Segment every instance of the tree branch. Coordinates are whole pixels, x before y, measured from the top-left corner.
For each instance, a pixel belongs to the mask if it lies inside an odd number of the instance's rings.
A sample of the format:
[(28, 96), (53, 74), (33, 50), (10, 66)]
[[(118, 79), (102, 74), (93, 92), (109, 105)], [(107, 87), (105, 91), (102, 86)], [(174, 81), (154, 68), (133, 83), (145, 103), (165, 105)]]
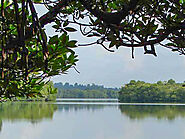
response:
[(136, 7), (139, 1), (140, 0), (131, 0), (129, 4), (127, 5), (123, 5), (122, 10), (121, 10), (117, 12), (112, 13), (106, 12), (100, 10), (96, 7), (93, 8), (94, 5), (89, 2), (89, 0), (79, 0), (84, 7), (96, 17), (101, 20), (108, 24), (117, 24), (119, 25), (122, 20), (128, 15), (130, 10), (134, 10)]
[[(70, 0), (61, 0), (60, 2), (55, 5), (52, 9), (45, 14), (39, 18), (39, 20), (41, 27), (43, 27), (48, 24), (54, 21), (55, 21), (55, 16), (56, 18), (57, 14), (59, 14), (61, 10), (61, 8), (63, 8), (67, 6), (68, 6), (68, 1)], [(23, 39), (26, 40), (27, 40), (34, 36), (33, 31), (33, 24), (28, 28), (27, 29), (25, 35)], [(19, 39), (16, 38), (16, 39), (9, 41), (9, 43), (7, 45), (6, 49), (9, 49), (13, 47), (11, 46), (16, 47), (17, 47), (17, 44), (19, 44)]]
[(136, 44), (127, 44), (123, 42), (122, 41), (122, 46), (129, 47), (142, 47), (146, 45), (154, 45), (163, 41), (167, 38), (170, 33), (172, 33), (177, 30), (181, 29), (181, 26), (178, 27), (174, 26), (175, 27), (170, 27), (166, 28), (166, 30), (163, 34), (159, 36), (154, 40), (150, 40), (142, 43)]

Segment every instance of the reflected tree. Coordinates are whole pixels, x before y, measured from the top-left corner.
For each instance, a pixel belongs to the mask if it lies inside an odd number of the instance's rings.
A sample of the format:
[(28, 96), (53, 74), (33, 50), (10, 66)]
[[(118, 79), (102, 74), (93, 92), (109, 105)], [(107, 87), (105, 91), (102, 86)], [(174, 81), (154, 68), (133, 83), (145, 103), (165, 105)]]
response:
[(154, 118), (159, 119), (157, 120), (164, 119), (173, 120), (178, 117), (185, 117), (185, 107), (183, 106), (142, 106), (137, 105), (133, 106), (120, 105), (119, 108), (122, 114), (127, 116), (132, 120), (139, 119), (137, 120), (142, 120), (146, 118)]
[(0, 118), (0, 133), (2, 129), (2, 120)]
[(90, 104), (84, 105), (86, 104), (78, 105), (76, 104), (72, 105), (74, 104), (70, 105), (66, 104), (67, 105), (58, 105), (58, 111), (63, 111), (67, 112), (70, 111), (68, 112), (72, 111), (76, 111), (76, 112), (85, 110), (86, 111), (93, 111), (103, 109), (107, 106), (99, 105), (88, 105)]
[(30, 121), (32, 123), (36, 123), (42, 121), (44, 119), (52, 119), (53, 117), (54, 112), (57, 110), (57, 105), (44, 103), (45, 102), (39, 103), (34, 103), (14, 102), (11, 103), (7, 102), (8, 103), (0, 104), (0, 119), (2, 120), (6, 120), (14, 122), (14, 121), (18, 121), (23, 120)]

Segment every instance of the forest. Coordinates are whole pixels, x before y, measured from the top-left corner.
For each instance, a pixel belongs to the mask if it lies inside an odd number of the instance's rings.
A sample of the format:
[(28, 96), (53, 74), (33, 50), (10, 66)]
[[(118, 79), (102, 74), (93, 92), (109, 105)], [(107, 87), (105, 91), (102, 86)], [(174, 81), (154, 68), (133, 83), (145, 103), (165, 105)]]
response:
[(117, 88), (106, 88), (102, 85), (97, 85), (93, 84), (83, 85), (76, 83), (74, 85), (70, 85), (69, 83), (62, 84), (64, 83), (56, 83), (55, 82), (54, 87), (58, 89), (57, 98), (116, 98), (118, 97), (118, 93), (119, 89)]
[(124, 85), (121, 89), (119, 93), (119, 101), (122, 102), (130, 102), (149, 103), (171, 103), (175, 102), (184, 103), (185, 101), (185, 90), (184, 83), (177, 83), (172, 79), (171, 79), (167, 81), (159, 81), (156, 83), (146, 83), (143, 81), (138, 81), (132, 80), (127, 84)]

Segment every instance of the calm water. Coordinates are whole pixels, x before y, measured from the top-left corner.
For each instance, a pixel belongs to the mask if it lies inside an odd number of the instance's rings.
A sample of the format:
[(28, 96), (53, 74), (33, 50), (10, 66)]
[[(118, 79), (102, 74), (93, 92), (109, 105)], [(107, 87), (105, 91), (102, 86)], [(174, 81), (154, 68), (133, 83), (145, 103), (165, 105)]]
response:
[(118, 104), (116, 101), (112, 102), (72, 102), (68, 101), (66, 102), (46, 103), (20, 102), (8, 103), (0, 104), (0, 139), (185, 139), (185, 106), (181, 105), (150, 105), (146, 104), (144, 105)]

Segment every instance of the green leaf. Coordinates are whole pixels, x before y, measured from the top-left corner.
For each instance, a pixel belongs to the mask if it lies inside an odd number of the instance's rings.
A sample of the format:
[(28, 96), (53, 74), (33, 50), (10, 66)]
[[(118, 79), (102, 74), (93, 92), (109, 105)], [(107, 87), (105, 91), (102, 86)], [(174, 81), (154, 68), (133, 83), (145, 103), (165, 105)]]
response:
[(56, 36), (50, 37), (49, 44), (54, 44), (58, 43), (59, 39), (58, 40), (58, 35), (54, 35)]
[(69, 32), (73, 32), (77, 31), (77, 30), (71, 27), (65, 27), (64, 29)]
[(67, 33), (63, 33), (59, 38), (63, 45), (64, 45), (68, 42), (69, 38), (66, 34)]
[(69, 24), (68, 20), (66, 20), (63, 25), (63, 27), (65, 27), (69, 25)]
[(77, 41), (75, 40), (71, 40), (73, 41), (70, 41), (67, 43), (67, 47), (73, 48), (78, 46), (76, 46)]
[(182, 4), (185, 3), (185, 0), (180, 0), (178, 1)]
[(61, 25), (60, 20), (56, 20), (55, 22), (57, 25)]
[(116, 41), (111, 41), (110, 45), (109, 43), (109, 48), (111, 48), (116, 45)]
[(155, 32), (157, 30), (158, 26), (159, 25), (154, 25), (156, 26), (152, 27), (152, 31)]
[(56, 29), (59, 29), (61, 27), (58, 25), (53, 25), (52, 27)]
[(33, 0), (34, 3), (39, 3), (43, 2), (43, 0)]

